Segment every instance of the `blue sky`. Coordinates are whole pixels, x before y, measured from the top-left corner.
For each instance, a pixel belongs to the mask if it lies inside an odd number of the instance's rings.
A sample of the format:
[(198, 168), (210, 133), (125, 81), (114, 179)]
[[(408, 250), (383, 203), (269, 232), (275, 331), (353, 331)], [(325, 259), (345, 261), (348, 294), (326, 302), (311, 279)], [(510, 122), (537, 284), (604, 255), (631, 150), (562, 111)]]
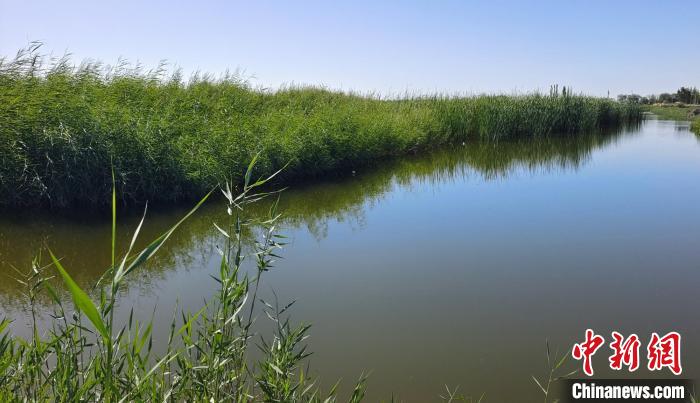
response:
[(76, 60), (91, 58), (113, 64), (119, 56), (151, 66), (164, 59), (183, 68), (186, 73), (196, 70), (218, 73), (239, 68), (252, 77), (255, 85), (274, 88), (289, 83), (325, 85), (329, 88), (389, 94), (439, 92), (457, 93), (546, 91), (551, 83), (573, 86), (574, 90), (599, 95), (635, 92), (643, 94), (674, 90), (681, 85), (700, 85), (700, 1), (641, 1), (611, 0), (565, 1), (248, 1), (200, 1), (196, 2), (136, 1), (103, 2), (85, 1), (0, 1), (0, 55), (12, 55), (31, 40), (44, 41), (45, 51), (60, 54), (70, 51)]

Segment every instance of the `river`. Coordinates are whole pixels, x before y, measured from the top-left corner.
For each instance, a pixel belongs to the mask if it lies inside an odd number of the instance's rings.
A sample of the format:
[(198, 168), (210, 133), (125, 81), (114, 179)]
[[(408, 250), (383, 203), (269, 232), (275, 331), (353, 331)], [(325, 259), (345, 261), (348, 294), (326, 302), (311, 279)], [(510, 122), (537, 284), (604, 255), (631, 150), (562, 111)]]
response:
[[(281, 195), (282, 231), (291, 241), (261, 288), (264, 299), (276, 292), (281, 302), (297, 301), (291, 312), (295, 321), (311, 323), (311, 367), (326, 387), (342, 377), (345, 392), (362, 371), (370, 371), (368, 401), (395, 398), (409, 402), (436, 401), (447, 386), (477, 398), (485, 392), (485, 401), (531, 401), (542, 395), (530, 376), (542, 377), (547, 371), (546, 340), (552, 350), (569, 351), (589, 327), (610, 340), (610, 331), (638, 334), (642, 341), (642, 366), (650, 333), (681, 332), (684, 378), (700, 375), (700, 323), (696, 316), (700, 302), (700, 138), (690, 132), (686, 123), (650, 119), (635, 127), (612, 133), (464, 144), (419, 156), (410, 156), (347, 174), (343, 179), (290, 188)], [(4, 212), (0, 218), (0, 316), (13, 317), (12, 332), (27, 334), (27, 309), (11, 266), (26, 270), (35, 252), (47, 244), (81, 285), (87, 287), (101, 275), (109, 260), (110, 216)], [(226, 209), (215, 199), (178, 230), (150, 266), (130, 277), (118, 310), (123, 317), (132, 305), (141, 319), (155, 318), (155, 345), (164, 339), (175, 305), (195, 312), (216, 286), (208, 274), (217, 272), (219, 235), (211, 223), (223, 221)], [(179, 219), (187, 208), (171, 208), (149, 213), (141, 239), (152, 238)], [(119, 224), (119, 245), (125, 249), (139, 218), (134, 210)], [(631, 376), (607, 370), (607, 350), (593, 358), (597, 377)], [(633, 377), (672, 377), (668, 370), (652, 373), (642, 367)], [(580, 368), (582, 363), (571, 360), (563, 364), (566, 370)], [(38, 300), (43, 311), (48, 298)]]

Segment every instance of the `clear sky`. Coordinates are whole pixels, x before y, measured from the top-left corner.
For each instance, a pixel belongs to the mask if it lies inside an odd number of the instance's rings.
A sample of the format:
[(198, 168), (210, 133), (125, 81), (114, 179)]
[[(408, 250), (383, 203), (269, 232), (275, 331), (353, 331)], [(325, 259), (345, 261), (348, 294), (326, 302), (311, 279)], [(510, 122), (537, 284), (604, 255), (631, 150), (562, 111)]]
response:
[(253, 84), (273, 88), (290, 83), (323, 85), (336, 89), (390, 93), (439, 91), (453, 93), (546, 91), (552, 83), (573, 86), (574, 90), (599, 95), (634, 92), (644, 94), (672, 91), (683, 85), (700, 86), (700, 1), (587, 0), (527, 1), (253, 1), (109, 1), (0, 1), (0, 55), (11, 55), (34, 39), (45, 43), (45, 52), (71, 52), (76, 60), (91, 58), (113, 64), (120, 56), (152, 66), (163, 58), (189, 72), (197, 69), (214, 73), (240, 68), (253, 77)]

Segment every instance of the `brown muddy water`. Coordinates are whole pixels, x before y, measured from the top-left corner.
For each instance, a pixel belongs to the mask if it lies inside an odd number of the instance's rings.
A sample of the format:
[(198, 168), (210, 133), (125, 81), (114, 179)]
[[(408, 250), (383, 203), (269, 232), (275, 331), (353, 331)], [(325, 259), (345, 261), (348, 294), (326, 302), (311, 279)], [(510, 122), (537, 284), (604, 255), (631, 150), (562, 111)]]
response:
[[(547, 363), (545, 343), (548, 339), (553, 350), (569, 350), (590, 327), (610, 341), (610, 331), (639, 334), (644, 347), (651, 333), (681, 332), (684, 377), (700, 378), (700, 323), (696, 315), (700, 299), (700, 140), (684, 123), (648, 120), (639, 127), (613, 134), (469, 144), (419, 157), (410, 157), (365, 170), (340, 181), (293, 188), (283, 193), (284, 233), (291, 238), (282, 259), (264, 281), (263, 298), (270, 298), (274, 289), (281, 302), (296, 300), (292, 319), (311, 324), (311, 366), (326, 387), (342, 377), (345, 392), (362, 371), (370, 371), (369, 400), (436, 401), (448, 386), (490, 402), (542, 400), (530, 375), (544, 376)], [(1, 213), (0, 224), (0, 315), (14, 319), (12, 332), (27, 334), (27, 312), (11, 266), (26, 270), (35, 251), (48, 244), (80, 284), (87, 287), (101, 275), (109, 260), (110, 217), (57, 217), (44, 214)], [(217, 271), (218, 255), (214, 248), (223, 241), (211, 223), (225, 219), (222, 203), (213, 201), (180, 228), (150, 266), (131, 277), (119, 308), (122, 317), (132, 305), (141, 319), (155, 318), (155, 344), (163, 343), (175, 306), (195, 312), (216, 286), (209, 274)], [(151, 239), (178, 220), (186, 208), (150, 213), (140, 239)], [(593, 358), (597, 377), (673, 377), (668, 370), (653, 373), (643, 368), (632, 374), (607, 371), (607, 346)], [(125, 249), (139, 218), (134, 214), (119, 225), (119, 244)], [(565, 363), (566, 370), (581, 368), (578, 361)], [(259, 315), (260, 328), (264, 330), (264, 315)]]

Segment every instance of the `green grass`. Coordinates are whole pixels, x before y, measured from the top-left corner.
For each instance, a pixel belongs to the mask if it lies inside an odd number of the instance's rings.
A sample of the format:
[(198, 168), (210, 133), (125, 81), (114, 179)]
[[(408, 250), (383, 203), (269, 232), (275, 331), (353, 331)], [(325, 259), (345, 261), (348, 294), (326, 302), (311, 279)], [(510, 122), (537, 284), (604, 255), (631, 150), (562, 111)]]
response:
[(642, 107), (644, 111), (653, 113), (658, 116), (659, 119), (670, 120), (692, 121), (697, 120), (700, 116), (694, 117), (688, 116), (691, 111), (700, 107), (695, 105), (691, 106), (684, 105), (684, 106), (669, 105), (665, 106), (659, 105), (644, 105)]
[(246, 162), (259, 153), (259, 169), (268, 174), (288, 165), (278, 183), (346, 173), (359, 166), (370, 164), (382, 159), (472, 139), (492, 139), (506, 136), (535, 137), (556, 133), (572, 135), (640, 119), (641, 110), (635, 105), (586, 96), (533, 94), (517, 96), (487, 95), (460, 98), (437, 95), (389, 99), (336, 92), (318, 88), (288, 88), (274, 92), (258, 90), (232, 76), (216, 78), (199, 75), (185, 82), (177, 72), (167, 76), (163, 68), (150, 72), (119, 65), (111, 69), (89, 61), (75, 67), (67, 59), (47, 60), (34, 46), (0, 62), (0, 206), (60, 208), (103, 205), (110, 198), (112, 174), (108, 167), (114, 167), (119, 197), (124, 203), (168, 203), (191, 199), (227, 179), (239, 184), (243, 179), (233, 173), (244, 171)]
[(700, 108), (700, 105), (685, 105), (681, 106), (671, 105), (645, 105), (642, 107), (645, 112), (650, 112), (656, 115), (661, 119), (687, 121), (691, 121), (691, 130), (699, 136), (700, 136), (700, 115), (694, 115), (690, 112)]

